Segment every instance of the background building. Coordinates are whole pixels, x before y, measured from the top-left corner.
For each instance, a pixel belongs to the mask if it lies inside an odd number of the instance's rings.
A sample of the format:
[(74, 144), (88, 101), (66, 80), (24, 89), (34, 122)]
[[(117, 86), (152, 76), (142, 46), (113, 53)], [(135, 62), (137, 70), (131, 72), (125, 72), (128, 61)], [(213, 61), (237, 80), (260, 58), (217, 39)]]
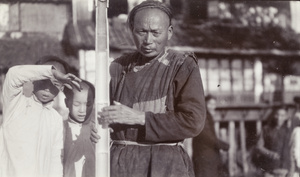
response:
[[(247, 162), (248, 152), (254, 141), (247, 141), (261, 129), (261, 125), (269, 106), (279, 102), (292, 103), (293, 97), (300, 94), (300, 64), (300, 48), (299, 25), (300, 1), (263, 1), (191, 0), (162, 0), (172, 6), (175, 13), (173, 22), (174, 28), (174, 34), (168, 46), (177, 50), (194, 52), (198, 57), (201, 73), (206, 94), (210, 93), (217, 96), (220, 115), (216, 127), (225, 127), (226, 130), (217, 128), (220, 132), (231, 145), (228, 155), (228, 167), (232, 176), (251, 171), (250, 166)], [(62, 57), (73, 67), (73, 73), (94, 83), (95, 79), (95, 16), (93, 0), (16, 0), (12, 1), (0, 0), (0, 89), (2, 93), (2, 84), (9, 67), (19, 64), (32, 64), (42, 55), (52, 54)], [(110, 56), (111, 60), (125, 53), (135, 50), (134, 44), (126, 25), (127, 13), (141, 0), (110, 0), (110, 6), (108, 11), (109, 23)], [(63, 106), (62, 95), (57, 100), (57, 109), (65, 114)], [(2, 110), (2, 104), (0, 100), (0, 113)]]

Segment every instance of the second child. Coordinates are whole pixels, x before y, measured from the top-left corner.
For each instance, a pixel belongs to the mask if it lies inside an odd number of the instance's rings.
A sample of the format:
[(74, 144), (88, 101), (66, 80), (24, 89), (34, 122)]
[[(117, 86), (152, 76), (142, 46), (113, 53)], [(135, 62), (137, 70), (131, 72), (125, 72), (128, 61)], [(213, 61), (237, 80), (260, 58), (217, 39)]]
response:
[(95, 89), (93, 85), (87, 81), (83, 80), (80, 84), (82, 91), (68, 89), (64, 89), (64, 91), (66, 98), (65, 100), (66, 106), (69, 110), (69, 115), (68, 119), (64, 123), (65, 137), (64, 146), (64, 156), (63, 160), (64, 168), (64, 177), (95, 177), (95, 146), (90, 140), (91, 113), (93, 112), (93, 108), (95, 95)]

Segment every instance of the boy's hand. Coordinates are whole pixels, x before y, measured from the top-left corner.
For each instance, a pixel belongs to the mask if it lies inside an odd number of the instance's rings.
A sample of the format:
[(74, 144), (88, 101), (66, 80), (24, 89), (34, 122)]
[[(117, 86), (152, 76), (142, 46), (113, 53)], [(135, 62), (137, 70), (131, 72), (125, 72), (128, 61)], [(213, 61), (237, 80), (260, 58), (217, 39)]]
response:
[(81, 79), (80, 79), (74, 75), (70, 73), (66, 74), (64, 74), (54, 69), (52, 69), (52, 71), (54, 78), (58, 81), (52, 80), (52, 81), (55, 86), (60, 85), (57, 82), (57, 81), (64, 85), (70, 89), (73, 89), (71, 88), (76, 87), (80, 92), (81, 90), (81, 88), (79, 84), (81, 81)]
[(275, 160), (279, 160), (280, 159), (280, 155), (278, 153), (274, 152), (273, 151), (270, 155), (271, 158)]
[(97, 133), (98, 131), (94, 124), (92, 124), (91, 132), (90, 139), (93, 143), (97, 143), (99, 141), (100, 137)]

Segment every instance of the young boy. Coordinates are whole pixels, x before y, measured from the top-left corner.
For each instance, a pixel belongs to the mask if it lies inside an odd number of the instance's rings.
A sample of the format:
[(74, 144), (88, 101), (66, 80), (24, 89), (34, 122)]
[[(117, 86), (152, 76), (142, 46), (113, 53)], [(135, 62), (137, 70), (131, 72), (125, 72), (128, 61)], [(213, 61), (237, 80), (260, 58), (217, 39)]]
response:
[[(63, 145), (63, 125), (62, 118), (52, 106), (53, 100), (57, 95), (64, 84), (68, 87), (75, 86), (79, 88), (78, 82), (81, 80), (72, 74), (66, 74), (66, 63), (54, 56), (45, 56), (38, 65), (22, 65), (11, 67), (7, 73), (3, 88), (3, 122), (0, 128), (0, 177), (57, 177), (62, 176), (62, 169), (61, 156)], [(29, 96), (25, 96), (23, 92), (23, 85), (28, 82), (33, 82), (33, 94)]]
[(69, 115), (68, 119), (64, 123), (65, 132), (64, 153), (63, 163), (64, 165), (64, 177), (95, 177), (95, 146), (90, 140), (91, 124), (91, 120), (90, 116), (93, 110), (94, 101), (95, 95), (95, 89), (93, 85), (87, 81), (83, 80), (80, 84), (82, 90), (80, 91), (73, 89), (64, 89), (64, 91), (66, 98), (65, 100), (66, 106), (69, 110)]
[(291, 132), (290, 124), (289, 126), (288, 121), (288, 114), (286, 106), (281, 106), (274, 109), (273, 113), (270, 117), (263, 129), (258, 141), (257, 146), (258, 153), (260, 154), (258, 161), (260, 169), (264, 172), (264, 176), (273, 177), (277, 177), (286, 176), (290, 165), (290, 159), (289, 140)]

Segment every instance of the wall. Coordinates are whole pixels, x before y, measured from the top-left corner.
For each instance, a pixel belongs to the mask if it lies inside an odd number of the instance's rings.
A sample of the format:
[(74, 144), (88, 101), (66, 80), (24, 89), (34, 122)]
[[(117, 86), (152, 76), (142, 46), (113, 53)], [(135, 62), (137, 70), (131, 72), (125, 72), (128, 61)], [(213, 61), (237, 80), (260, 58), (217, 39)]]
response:
[[(36, 2), (26, 2), (12, 1), (0, 2), (0, 37), (3, 47), (0, 53), (0, 69), (9, 67), (16, 64), (24, 64), (33, 63), (39, 56), (47, 54), (62, 55), (60, 48), (60, 41), (62, 38), (64, 27), (71, 18), (72, 11), (71, 10), (71, 2), (57, 1), (54, 2), (50, 1)], [(2, 89), (2, 82), (5, 74), (4, 70), (0, 70), (0, 92)], [(64, 105), (63, 101), (58, 97), (57, 105)], [(2, 109), (1, 94), (0, 96), (0, 117)]]
[[(255, 92), (256, 86), (262, 82), (255, 74), (255, 60), (245, 58), (241, 57), (227, 56), (229, 57), (206, 57), (208, 58), (200, 57), (198, 59), (199, 65), (202, 78), (203, 82), (203, 86), (206, 94), (212, 94), (217, 96), (219, 104), (240, 103), (252, 103), (257, 102)], [(201, 54), (196, 55), (201, 57)]]
[(12, 33), (20, 32), (33, 33), (44, 33), (52, 36), (61, 40), (64, 28), (67, 23), (71, 18), (71, 3), (40, 3), (18, 2), (15, 3), (0, 3), (0, 32), (5, 33), (7, 32)]

